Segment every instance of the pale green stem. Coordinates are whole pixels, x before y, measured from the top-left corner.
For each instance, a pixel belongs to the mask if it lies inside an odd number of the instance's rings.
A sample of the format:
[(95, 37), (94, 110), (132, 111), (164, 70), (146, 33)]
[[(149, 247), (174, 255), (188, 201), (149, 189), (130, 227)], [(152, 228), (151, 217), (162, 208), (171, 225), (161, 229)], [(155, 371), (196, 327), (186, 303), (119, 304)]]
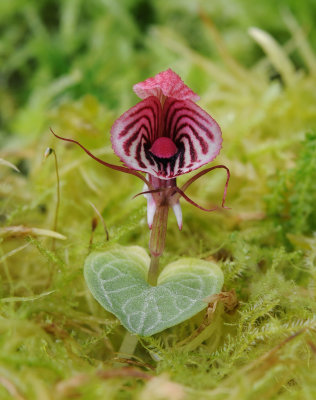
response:
[[(53, 151), (55, 162), (55, 166), (57, 182), (57, 194), (56, 207), (55, 214), (54, 225), (53, 229), (56, 233), (57, 229), (58, 219), (60, 200), (60, 185), (58, 167), (58, 165), (56, 153), (53, 149)], [(55, 247), (55, 239), (53, 239), (53, 251)]]
[(130, 333), (131, 332), (126, 332), (120, 347), (119, 352), (120, 353), (125, 356), (131, 356), (133, 355), (136, 348), (138, 342), (138, 338), (137, 336)]
[[(53, 152), (55, 164), (56, 177), (57, 183), (57, 194), (56, 205), (54, 221), (53, 229), (56, 233), (57, 231), (58, 215), (59, 211), (60, 199), (60, 184), (58, 166), (57, 156), (55, 150), (49, 147), (45, 151), (44, 155), (45, 159), (51, 155)], [(53, 238), (52, 245), (52, 249), (54, 252), (55, 246), (55, 238)]]
[(217, 306), (211, 321), (203, 328), (199, 334), (191, 338), (188, 338), (188, 342), (182, 347), (183, 351), (187, 352), (195, 350), (199, 346), (204, 342), (212, 338), (212, 342), (210, 346), (210, 350), (214, 351), (221, 335), (220, 334), (222, 322), (222, 316), (224, 308), (222, 303), (220, 301)]
[(157, 256), (151, 255), (150, 268), (149, 266), (148, 277), (148, 283), (153, 286), (156, 286), (159, 272), (159, 260), (160, 256)]

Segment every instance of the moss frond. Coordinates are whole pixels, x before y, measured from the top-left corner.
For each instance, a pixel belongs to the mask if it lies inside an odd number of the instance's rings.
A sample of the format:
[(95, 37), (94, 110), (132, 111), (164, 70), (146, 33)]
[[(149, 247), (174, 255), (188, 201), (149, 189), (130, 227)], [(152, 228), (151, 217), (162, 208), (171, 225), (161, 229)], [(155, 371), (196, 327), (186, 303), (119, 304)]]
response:
[[(0, 399), (36, 400), (162, 399), (316, 399), (316, 309), (315, 292), (316, 270), (316, 169), (315, 58), (315, 1), (286, 1), (287, 13), (278, 11), (274, 2), (254, 2), (249, 0), (204, 2), (167, 2), (132, 0), (122, 2), (64, 2), (11, 0), (0, 4), (2, 27), (1, 57), (5, 60), (2, 71), (0, 157), (19, 168), (20, 172), (0, 162)], [(114, 120), (137, 101), (130, 88), (135, 83), (171, 66), (201, 97), (200, 104), (220, 123), (225, 143), (217, 163), (228, 165), (232, 175), (227, 198), (229, 209), (208, 215), (183, 203), (184, 228), (180, 233), (172, 216), (169, 222), (164, 265), (184, 255), (213, 260), (221, 266), (225, 276), (224, 291), (235, 290), (240, 305), (230, 312), (219, 306), (202, 336), (196, 339), (195, 333), (203, 330), (207, 316), (204, 311), (187, 321), (150, 338), (141, 339), (132, 358), (124, 361), (117, 355), (126, 332), (115, 317), (101, 308), (88, 291), (83, 278), (83, 261), (90, 251), (106, 249), (113, 241), (125, 245), (137, 244), (147, 248), (149, 235), (146, 223), (144, 198), (131, 199), (143, 186), (131, 177), (107, 170), (93, 162), (73, 146), (58, 142), (48, 133), (51, 125), (57, 132), (79, 140), (99, 157), (113, 163), (117, 162), (110, 146), (109, 131)], [(209, 209), (220, 202), (226, 176), (218, 172), (193, 183), (187, 194)], [(57, 237), (53, 248), (52, 237), (40, 233), (53, 231), (56, 205), (56, 175), (53, 163), (42, 161), (46, 147), (53, 147), (58, 157), (61, 194)], [(96, 213), (88, 202), (93, 203), (106, 222), (110, 239), (108, 243), (101, 223), (96, 227), (91, 245), (91, 222)], [(246, 34), (250, 26), (255, 26), (254, 40)]]

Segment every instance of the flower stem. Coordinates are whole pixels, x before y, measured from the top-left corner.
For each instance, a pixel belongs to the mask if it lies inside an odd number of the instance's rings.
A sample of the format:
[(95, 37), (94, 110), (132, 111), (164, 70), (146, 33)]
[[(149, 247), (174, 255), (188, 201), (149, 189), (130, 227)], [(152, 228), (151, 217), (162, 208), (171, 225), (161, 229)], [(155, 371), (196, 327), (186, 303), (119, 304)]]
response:
[[(56, 233), (57, 231), (58, 217), (59, 212), (60, 200), (60, 181), (59, 176), (58, 165), (57, 156), (55, 150), (49, 147), (48, 147), (45, 152), (44, 157), (46, 158), (51, 154), (55, 155), (54, 156), (55, 166), (57, 186), (57, 194), (56, 205), (54, 221), (53, 229)], [(55, 240), (53, 237), (52, 245), (52, 249), (54, 252), (55, 248)]]
[(150, 266), (148, 274), (148, 283), (153, 286), (156, 286), (157, 284), (158, 275), (159, 271), (159, 260), (160, 256), (157, 256), (151, 255), (151, 259)]
[(167, 225), (169, 206), (167, 205), (159, 205), (156, 210), (153, 222), (150, 238), (149, 247), (151, 255), (151, 261), (149, 270), (148, 275), (148, 283), (153, 286), (156, 286), (159, 272), (159, 259), (163, 252), (164, 251), (166, 234), (167, 230)]
[[(58, 165), (57, 156), (55, 150), (53, 150), (54, 158), (55, 162), (55, 166), (57, 183), (57, 195), (56, 206), (54, 224), (54, 231), (56, 232), (57, 230), (58, 218), (60, 202), (60, 182), (59, 178)], [(53, 241), (53, 250), (55, 247), (55, 241)]]
[(129, 358), (133, 355), (137, 345), (138, 341), (138, 337), (135, 335), (127, 331), (124, 337), (119, 350), (119, 353), (121, 353)]

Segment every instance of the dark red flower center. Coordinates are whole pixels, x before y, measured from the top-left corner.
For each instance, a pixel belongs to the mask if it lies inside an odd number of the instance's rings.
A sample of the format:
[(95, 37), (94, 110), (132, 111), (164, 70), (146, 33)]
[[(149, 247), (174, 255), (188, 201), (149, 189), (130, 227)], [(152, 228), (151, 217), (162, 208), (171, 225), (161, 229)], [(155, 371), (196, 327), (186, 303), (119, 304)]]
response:
[(175, 144), (170, 138), (166, 137), (158, 137), (160, 138), (156, 139), (152, 146), (150, 150), (150, 152), (159, 158), (170, 158), (176, 154), (178, 150)]

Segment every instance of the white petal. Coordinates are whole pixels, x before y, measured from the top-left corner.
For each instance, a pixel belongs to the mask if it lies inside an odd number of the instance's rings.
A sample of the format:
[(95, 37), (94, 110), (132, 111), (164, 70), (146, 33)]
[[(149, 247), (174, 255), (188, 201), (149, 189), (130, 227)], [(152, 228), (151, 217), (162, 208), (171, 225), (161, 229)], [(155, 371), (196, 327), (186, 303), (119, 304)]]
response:
[(152, 195), (150, 194), (146, 194), (147, 198), (147, 219), (148, 225), (151, 230), (153, 222), (153, 221), (156, 210), (156, 204)]
[(182, 228), (182, 210), (179, 202), (178, 202), (172, 206), (173, 211), (175, 215), (179, 229), (180, 231)]

